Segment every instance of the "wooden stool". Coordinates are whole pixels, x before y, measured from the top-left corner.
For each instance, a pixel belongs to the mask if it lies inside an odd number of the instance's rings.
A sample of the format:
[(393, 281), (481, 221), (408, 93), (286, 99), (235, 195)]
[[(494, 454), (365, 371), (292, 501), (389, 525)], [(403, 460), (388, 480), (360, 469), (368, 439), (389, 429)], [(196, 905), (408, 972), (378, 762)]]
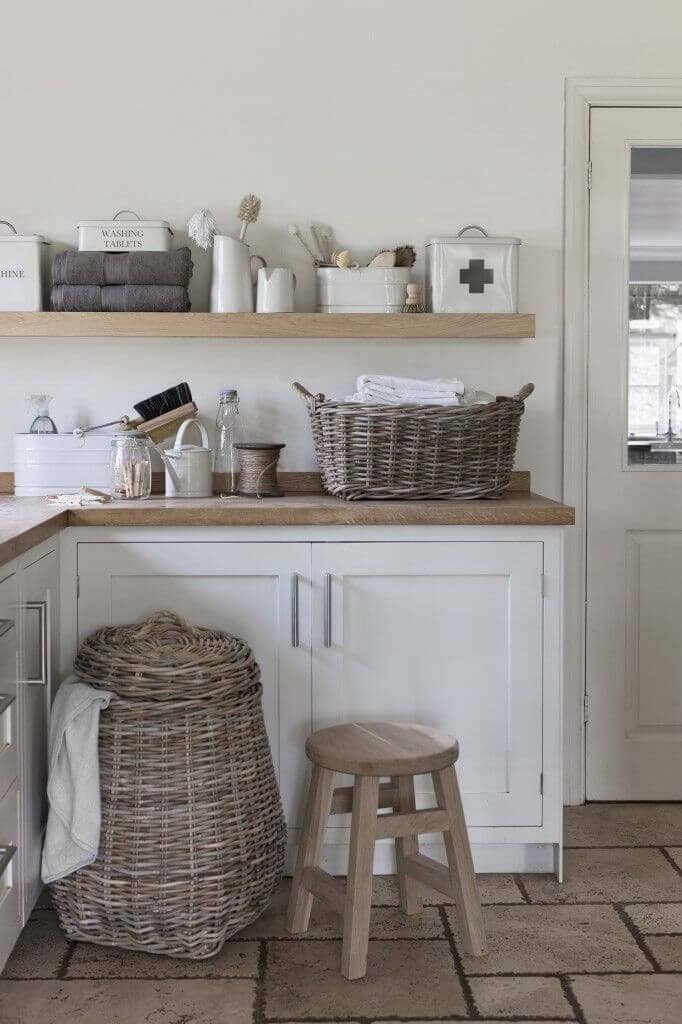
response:
[[(466, 952), (479, 957), (487, 952), (484, 926), (454, 763), (458, 756), (458, 742), (450, 736), (422, 726), (390, 722), (339, 725), (313, 733), (306, 742), (306, 754), (313, 766), (287, 917), (287, 930), (295, 934), (307, 931), (314, 896), (326, 900), (344, 919), (342, 974), (352, 980), (366, 974), (375, 839), (395, 838), (401, 908), (406, 915), (422, 910), (421, 887), (428, 887), (454, 898), (462, 925)], [(347, 884), (318, 867), (328, 816), (353, 811)], [(443, 831), (449, 868), (419, 853), (417, 835)], [(414, 775), (431, 773), (438, 807), (416, 811)], [(354, 775), (354, 786), (334, 789), (335, 772)], [(392, 814), (377, 815), (378, 808), (393, 808)], [(391, 783), (380, 784), (380, 777), (391, 777)]]

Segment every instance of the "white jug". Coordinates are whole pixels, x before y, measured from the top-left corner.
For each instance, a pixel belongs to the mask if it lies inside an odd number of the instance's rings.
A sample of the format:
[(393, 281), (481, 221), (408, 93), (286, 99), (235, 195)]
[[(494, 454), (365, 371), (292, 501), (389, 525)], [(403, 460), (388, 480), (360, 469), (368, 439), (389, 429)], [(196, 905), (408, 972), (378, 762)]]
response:
[[(161, 453), (165, 467), (165, 492), (167, 497), (198, 498), (212, 496), (212, 477), (213, 451), (208, 446), (208, 435), (202, 423), (197, 418), (189, 418), (182, 423), (176, 435), (174, 447)], [(202, 446), (181, 443), (189, 424), (196, 424), (201, 434)]]
[(215, 235), (213, 241), (212, 278), (210, 300), (210, 312), (228, 313), (233, 312), (254, 312), (254, 282), (252, 264), (254, 260), (265, 268), (266, 262), (262, 257), (250, 254), (249, 246), (245, 243), (226, 235)]
[(260, 313), (294, 312), (294, 294), (296, 286), (296, 277), (291, 269), (282, 267), (262, 268), (258, 269), (257, 286), (257, 300), (256, 311)]

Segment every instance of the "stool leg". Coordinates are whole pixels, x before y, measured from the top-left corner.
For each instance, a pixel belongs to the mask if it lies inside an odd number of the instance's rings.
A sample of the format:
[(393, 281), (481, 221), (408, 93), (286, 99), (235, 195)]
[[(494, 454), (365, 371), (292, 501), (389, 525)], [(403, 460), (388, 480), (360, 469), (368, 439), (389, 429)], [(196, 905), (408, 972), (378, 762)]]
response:
[[(400, 902), (403, 913), (410, 915), (421, 912), (423, 908), (423, 902), (420, 887), (416, 880), (407, 875), (403, 868), (403, 858), (419, 853), (418, 837), (415, 835), (396, 838), (395, 842), (397, 867), (400, 895)], [(414, 776), (401, 776), (392, 778), (393, 784), (397, 791), (397, 798), (394, 809), (399, 812), (408, 813), (416, 810), (416, 803), (414, 781)]]
[(432, 779), (438, 805), (447, 811), (450, 823), (449, 831), (444, 833), (444, 837), (451, 879), (455, 892), (455, 899), (464, 935), (465, 951), (474, 956), (484, 956), (487, 952), (485, 931), (477, 886), (457, 777), (454, 766), (432, 773)]
[(287, 929), (294, 934), (305, 932), (308, 927), (314, 896), (302, 886), (301, 881), (304, 868), (317, 866), (320, 858), (325, 828), (329, 817), (334, 788), (335, 773), (313, 764), (311, 781), (308, 793), (303, 826), (301, 833), (287, 914)]
[(346, 893), (342, 955), (342, 974), (349, 979), (359, 979), (366, 974), (372, 890), (373, 864), (379, 789), (379, 777), (356, 776), (354, 785), (349, 864)]

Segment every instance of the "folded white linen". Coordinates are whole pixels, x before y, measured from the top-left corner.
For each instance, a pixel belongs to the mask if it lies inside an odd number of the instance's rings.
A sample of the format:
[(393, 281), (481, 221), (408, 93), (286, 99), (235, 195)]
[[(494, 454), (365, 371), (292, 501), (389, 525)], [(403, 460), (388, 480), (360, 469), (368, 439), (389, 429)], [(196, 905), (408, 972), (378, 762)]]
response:
[(79, 682), (73, 676), (64, 681), (57, 692), (52, 708), (50, 724), (47, 792), (49, 809), (41, 872), (43, 882), (50, 883), (94, 862), (98, 853), (101, 823), (100, 784), (98, 750), (100, 710), (108, 707), (113, 694)]
[(385, 375), (365, 374), (358, 377), (356, 383), (356, 394), (361, 396), (360, 401), (387, 404), (398, 404), (431, 400), (433, 403), (458, 404), (465, 390), (464, 383), (457, 379), (440, 378), (423, 380)]
[(439, 378), (427, 380), (376, 375), (362, 375), (357, 378), (355, 394), (347, 397), (346, 401), (357, 403), (393, 405), (409, 404), (448, 405), (466, 405), (483, 404), (494, 401), (494, 396), (474, 388), (468, 388), (458, 379)]

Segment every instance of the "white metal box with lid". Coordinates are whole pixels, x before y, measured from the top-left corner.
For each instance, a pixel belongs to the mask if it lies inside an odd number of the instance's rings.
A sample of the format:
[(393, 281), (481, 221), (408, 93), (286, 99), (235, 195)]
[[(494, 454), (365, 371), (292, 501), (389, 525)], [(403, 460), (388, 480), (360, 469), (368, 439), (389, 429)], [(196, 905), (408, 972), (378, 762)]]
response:
[[(455, 236), (431, 238), (426, 243), (426, 299), (429, 311), (436, 313), (516, 313), (518, 309), (518, 253), (521, 242), (519, 238), (489, 236), (483, 228), (477, 225), (467, 225)], [(465, 235), (468, 230), (478, 230), (480, 235)]]
[(43, 307), (43, 277), (42, 270), (46, 245), (45, 239), (39, 235), (20, 235), (9, 221), (0, 220), (0, 224), (10, 229), (10, 234), (0, 234), (0, 311), (41, 311)]
[[(78, 223), (78, 247), (80, 251), (102, 251), (123, 252), (146, 251), (168, 251), (171, 247), (172, 229), (167, 221), (146, 221), (141, 219), (138, 214), (130, 210), (119, 210), (111, 220), (95, 221), (82, 221)], [(121, 214), (132, 214), (134, 220), (120, 220)]]
[(317, 312), (332, 313), (395, 313), (400, 312), (405, 302), (407, 285), (410, 279), (411, 268), (356, 267), (344, 269), (324, 267), (317, 269)]
[(44, 433), (14, 433), (14, 493), (18, 496), (35, 496), (78, 492), (83, 485), (99, 489), (109, 489), (112, 434), (91, 432), (84, 435)]

